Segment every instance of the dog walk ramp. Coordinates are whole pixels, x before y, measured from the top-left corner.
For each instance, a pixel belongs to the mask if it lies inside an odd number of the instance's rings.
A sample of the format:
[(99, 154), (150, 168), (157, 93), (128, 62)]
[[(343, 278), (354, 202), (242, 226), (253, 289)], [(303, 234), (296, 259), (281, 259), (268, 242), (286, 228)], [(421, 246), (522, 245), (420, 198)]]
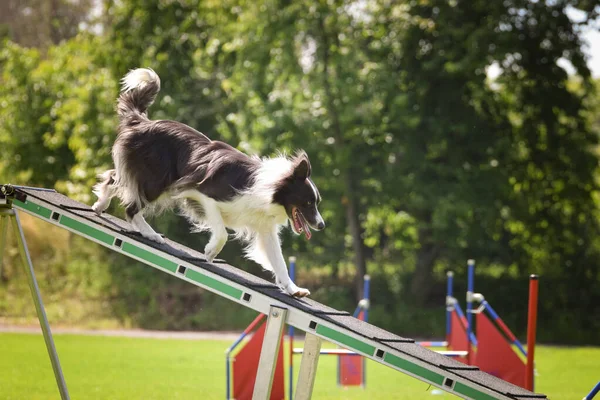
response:
[[(253, 399), (268, 399), (282, 327), (286, 323), (307, 333), (295, 399), (310, 399), (322, 340), (327, 340), (459, 397), (478, 400), (501, 399), (546, 399), (545, 395), (533, 393), (469, 366), (421, 347), (412, 339), (404, 338), (352, 317), (348, 312), (336, 310), (309, 298), (297, 299), (285, 294), (274, 284), (221, 261), (207, 262), (203, 254), (167, 239), (165, 244), (159, 244), (148, 240), (135, 233), (127, 222), (107, 214), (98, 217), (89, 206), (75, 201), (50, 189), (3, 185), (0, 194), (0, 258), (3, 251), (7, 223), (12, 220), (18, 239), (23, 237), (18, 214), (24, 212), (77, 234), (136, 260), (268, 316), (267, 327), (259, 364)], [(32, 267), (28, 278), (62, 399), (69, 398)], [(20, 239), (19, 244), (25, 266), (30, 269), (31, 265), (24, 239)]]

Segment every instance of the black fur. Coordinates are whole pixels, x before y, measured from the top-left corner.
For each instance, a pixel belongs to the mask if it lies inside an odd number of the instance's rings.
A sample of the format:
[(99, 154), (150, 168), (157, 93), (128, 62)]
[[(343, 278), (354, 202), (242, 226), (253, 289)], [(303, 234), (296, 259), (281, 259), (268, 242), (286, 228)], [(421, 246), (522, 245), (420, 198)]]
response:
[(294, 207), (298, 208), (309, 224), (313, 227), (318, 227), (316, 207), (321, 201), (320, 193), (310, 178), (311, 174), (311, 165), (306, 153), (302, 151), (298, 153), (294, 159), (294, 167), (291, 175), (281, 180), (277, 186), (273, 199), (274, 203), (280, 204), (284, 207), (289, 218), (292, 219), (292, 211)]
[[(116, 178), (130, 183), (128, 190), (138, 194), (125, 201), (126, 215), (130, 219), (167, 191), (175, 194), (188, 190), (196, 190), (208, 197), (220, 202), (230, 201), (255, 183), (256, 176), (262, 164), (259, 158), (246, 155), (224, 142), (213, 140), (194, 129), (180, 122), (168, 120), (150, 120), (147, 115), (147, 109), (155, 99), (160, 89), (160, 79), (155, 75), (131, 89), (122, 91), (117, 101), (117, 111), (120, 118), (117, 138), (113, 147), (113, 158), (118, 171), (126, 176)], [(314, 184), (310, 182), (311, 166), (307, 155), (302, 150), (292, 159), (293, 167), (288, 176), (284, 176), (275, 186), (272, 202), (283, 206), (291, 220), (294, 207), (298, 209), (313, 228), (320, 229), (317, 220), (322, 221), (316, 207), (320, 201), (320, 196)], [(183, 208), (195, 218), (201, 219), (203, 215), (202, 206), (188, 199), (183, 202)], [(115, 183), (113, 172), (109, 181), (106, 173), (100, 186), (106, 187)]]
[(253, 182), (254, 174), (260, 165), (260, 161), (250, 157), (223, 142), (210, 140), (206, 136), (186, 125), (175, 121), (154, 121), (135, 118), (134, 122), (125, 121), (121, 122), (121, 130), (115, 144), (119, 148), (118, 152), (127, 162), (127, 167), (135, 181), (140, 183), (139, 192), (148, 203), (154, 201), (167, 189), (178, 191), (189, 189), (196, 189), (207, 196), (219, 201), (227, 201), (233, 198), (237, 191), (247, 189)]

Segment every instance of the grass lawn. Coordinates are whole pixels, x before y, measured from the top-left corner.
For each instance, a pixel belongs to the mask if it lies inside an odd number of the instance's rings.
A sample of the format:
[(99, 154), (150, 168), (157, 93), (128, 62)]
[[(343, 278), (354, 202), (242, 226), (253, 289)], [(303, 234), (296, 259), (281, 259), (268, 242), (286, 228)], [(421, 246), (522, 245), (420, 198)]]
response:
[[(72, 399), (145, 399), (225, 399), (225, 374), (224, 351), (230, 345), (230, 341), (195, 341), (183, 340), (64, 335), (55, 335), (55, 340), (70, 393)], [(0, 334), (0, 399), (59, 399), (51, 367), (41, 335), (17, 334)], [(568, 348), (539, 346), (537, 350), (537, 390), (546, 394), (552, 399), (581, 399), (600, 378), (600, 348)], [(456, 398), (447, 394), (433, 395), (427, 385), (369, 360), (367, 371), (367, 388), (339, 389), (336, 384), (336, 357), (327, 356), (320, 359), (313, 399), (407, 399)], [(296, 356), (296, 368), (300, 367), (300, 356)]]

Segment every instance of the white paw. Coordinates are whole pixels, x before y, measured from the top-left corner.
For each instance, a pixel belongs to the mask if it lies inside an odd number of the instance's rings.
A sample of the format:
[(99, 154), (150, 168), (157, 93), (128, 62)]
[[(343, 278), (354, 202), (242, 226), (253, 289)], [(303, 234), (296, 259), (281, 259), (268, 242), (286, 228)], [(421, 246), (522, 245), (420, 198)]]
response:
[(105, 209), (104, 204), (103, 205), (100, 201), (96, 201), (92, 206), (93, 211), (99, 216), (100, 216)]
[(292, 296), (300, 298), (310, 295), (310, 291), (308, 289), (302, 288), (301, 288), (296, 285), (291, 281), (286, 285), (281, 285), (283, 288), (285, 292)]
[(164, 238), (159, 234), (155, 232), (151, 232), (153, 233), (141, 233), (144, 237), (160, 244), (165, 244), (166, 242)]
[(215, 240), (211, 239), (206, 246), (204, 250), (205, 255), (207, 259), (207, 261), (212, 262), (218, 255), (222, 250), (227, 240), (227, 237)]
[(219, 252), (218, 253), (214, 247), (209, 248), (208, 244), (205, 248), (204, 253), (205, 251), (205, 256), (208, 262), (213, 262)]

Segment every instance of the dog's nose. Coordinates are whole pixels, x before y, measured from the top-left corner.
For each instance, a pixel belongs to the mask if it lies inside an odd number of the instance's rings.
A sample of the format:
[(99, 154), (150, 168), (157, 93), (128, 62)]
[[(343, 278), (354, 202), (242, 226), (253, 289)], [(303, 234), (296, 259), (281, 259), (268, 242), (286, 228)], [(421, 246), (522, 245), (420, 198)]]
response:
[(317, 228), (319, 230), (320, 230), (324, 229), (325, 225), (324, 221), (320, 221), (319, 223), (318, 221)]

